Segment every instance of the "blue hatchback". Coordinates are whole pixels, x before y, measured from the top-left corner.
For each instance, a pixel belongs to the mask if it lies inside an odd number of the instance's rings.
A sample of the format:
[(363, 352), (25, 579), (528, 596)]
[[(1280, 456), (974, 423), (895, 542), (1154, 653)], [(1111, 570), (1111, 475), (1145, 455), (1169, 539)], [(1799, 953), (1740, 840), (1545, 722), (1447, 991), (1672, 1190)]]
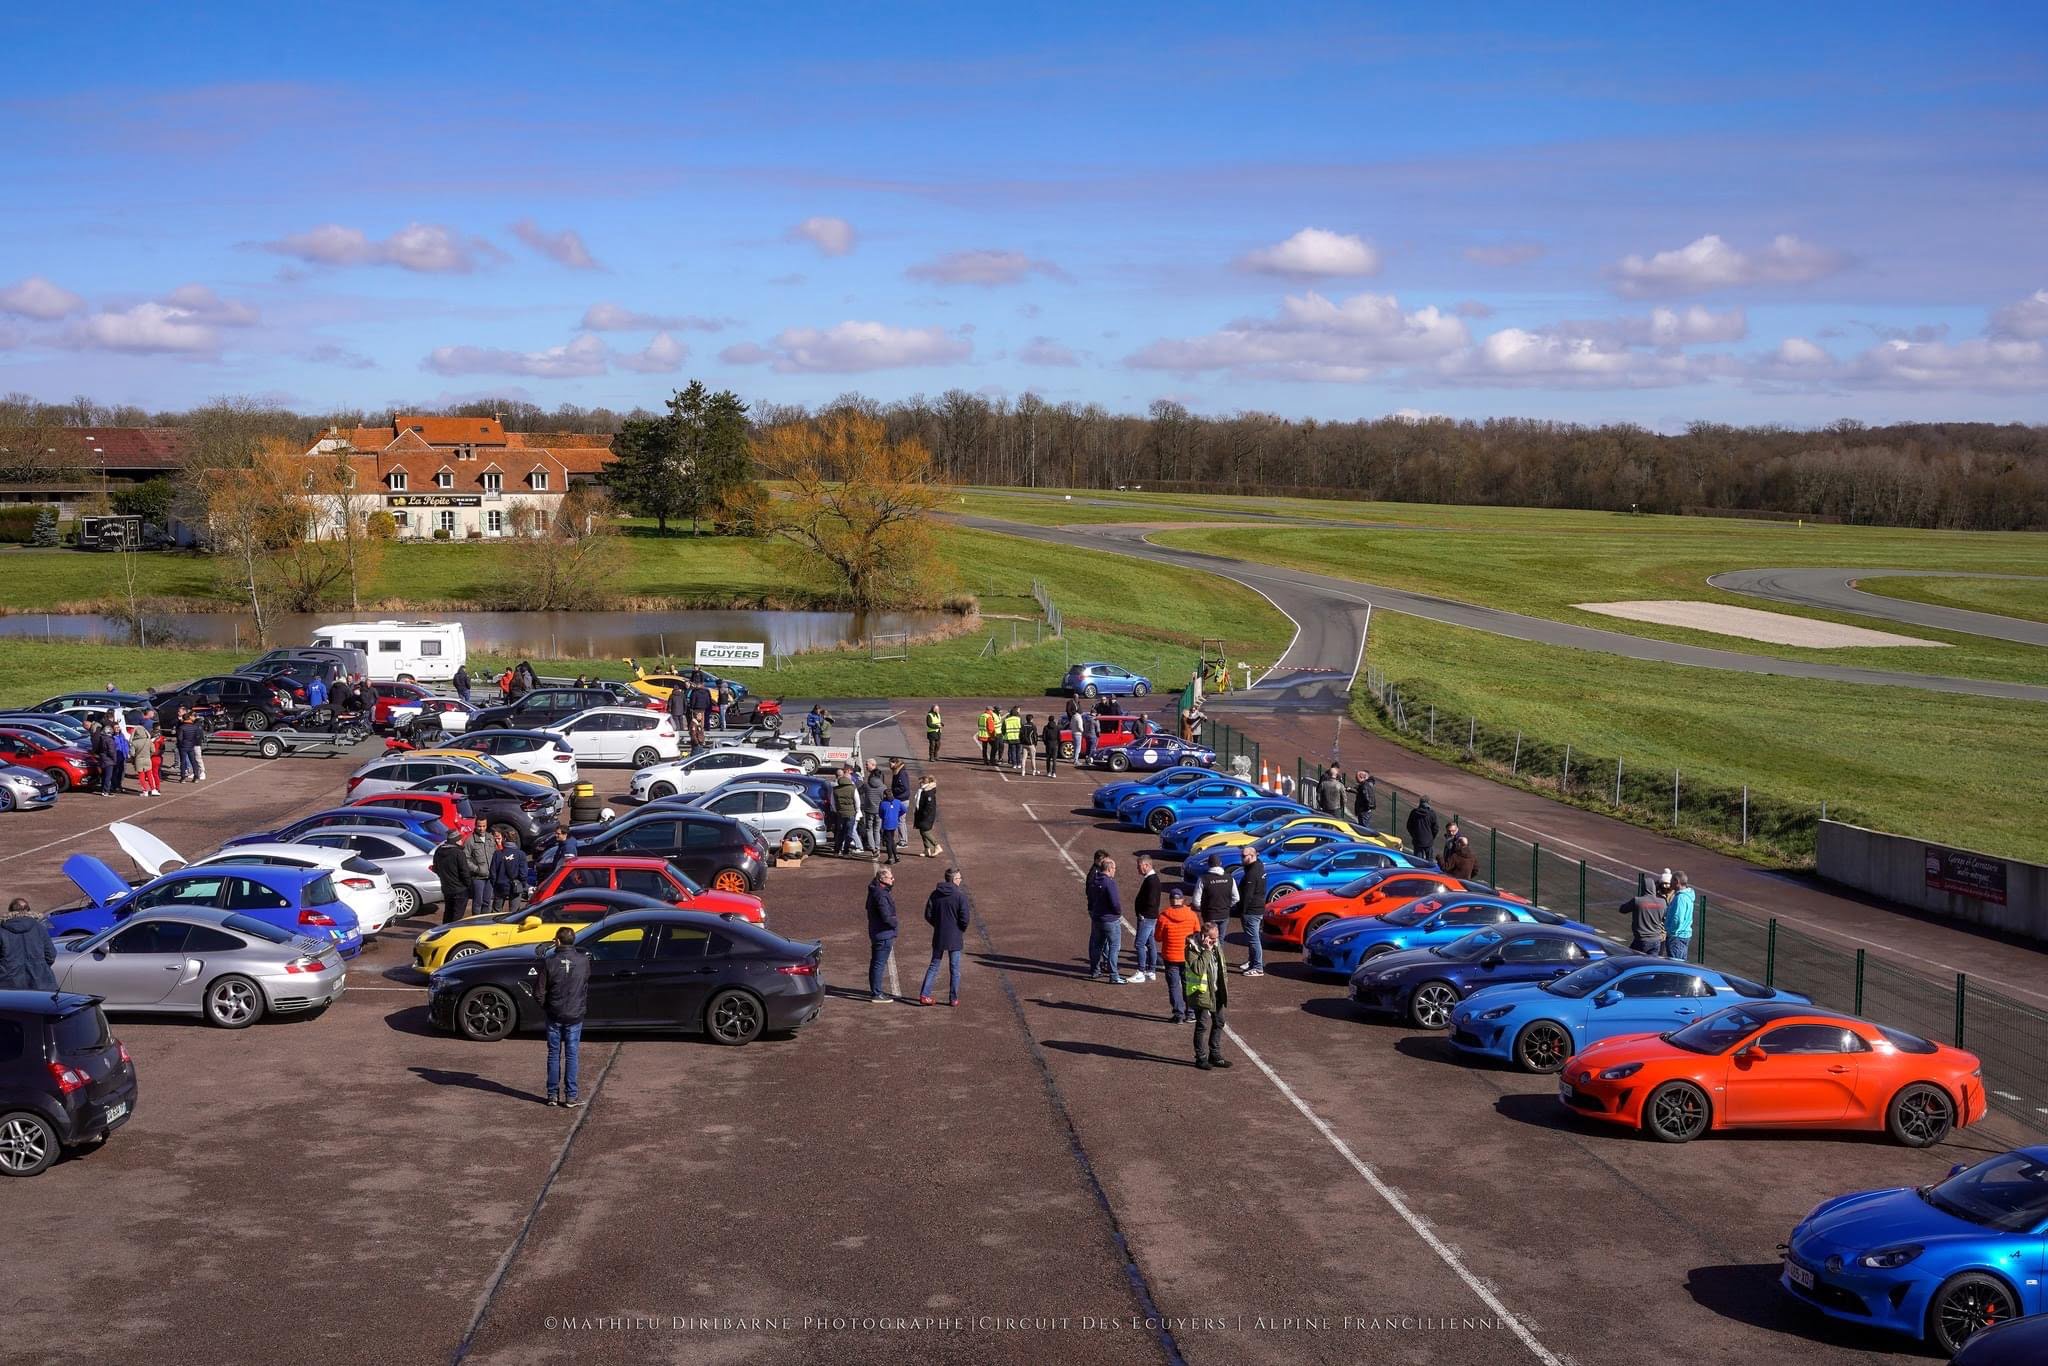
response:
[(149, 908), (216, 908), (244, 915), (292, 934), (332, 940), (344, 959), (360, 953), (363, 941), (357, 916), (340, 899), (329, 871), (268, 865), (213, 864), (170, 872), (133, 887), (99, 859), (76, 853), (63, 861), (63, 872), (87, 896), (87, 906), (51, 913), (49, 931), (56, 937), (92, 935), (113, 926), (134, 911)]
[(2048, 1312), (2048, 1294), (2039, 1275), (2048, 1227), (2048, 1146), (2034, 1146), (1952, 1168), (1947, 1180), (1924, 1186), (1865, 1191), (1824, 1200), (1792, 1229), (1780, 1278), (1784, 1291), (1833, 1319), (1880, 1328), (1923, 1340), (1947, 1357), (1983, 1329), (2004, 1321)]
[(1070, 695), (1090, 697), (1105, 696), (1144, 696), (1152, 690), (1151, 680), (1103, 661), (1070, 665), (1063, 679), (1061, 689)]
[(1381, 915), (1345, 917), (1309, 934), (1304, 943), (1304, 962), (1312, 973), (1348, 977), (1364, 962), (1402, 950), (1455, 942), (1478, 928), (1516, 923), (1557, 926), (1597, 936), (1597, 929), (1545, 909), (1493, 896), (1442, 894), (1425, 897)]

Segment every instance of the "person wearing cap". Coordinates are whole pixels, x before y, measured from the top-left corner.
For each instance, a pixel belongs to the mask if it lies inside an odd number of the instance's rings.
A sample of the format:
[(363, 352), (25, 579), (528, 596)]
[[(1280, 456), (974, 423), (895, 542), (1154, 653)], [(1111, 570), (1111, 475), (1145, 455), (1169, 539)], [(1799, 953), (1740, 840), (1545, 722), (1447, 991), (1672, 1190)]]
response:
[(1673, 889), (1665, 915), (1665, 950), (1668, 957), (1677, 961), (1688, 961), (1691, 941), (1694, 933), (1695, 907), (1696, 896), (1685, 873), (1681, 871), (1672, 877)]

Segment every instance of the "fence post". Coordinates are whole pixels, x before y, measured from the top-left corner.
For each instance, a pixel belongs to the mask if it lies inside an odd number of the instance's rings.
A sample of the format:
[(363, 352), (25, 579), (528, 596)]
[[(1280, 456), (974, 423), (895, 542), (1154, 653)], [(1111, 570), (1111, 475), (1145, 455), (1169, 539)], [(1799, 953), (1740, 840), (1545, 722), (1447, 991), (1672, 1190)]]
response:
[(1673, 798), (1673, 829), (1678, 829), (1679, 821), (1680, 800), (1679, 793), (1680, 774), (1678, 769), (1674, 767)]
[(1518, 775), (1519, 754), (1522, 738), (1521, 732), (1517, 730), (1513, 757), (1511, 761), (1511, 777)]
[(1388, 833), (1397, 835), (1400, 829), (1399, 816), (1399, 789), (1390, 787), (1390, 812)]
[(1707, 903), (1702, 899), (1697, 902), (1695, 914), (1694, 936), (1692, 950), (1703, 965), (1707, 960)]
[(1488, 882), (1498, 888), (1498, 828), (1491, 828), (1489, 834)]
[(1539, 890), (1540, 876), (1540, 843), (1531, 843), (1531, 886), (1530, 901), (1532, 905), (1540, 905), (1540, 894)]
[(1742, 790), (1741, 837), (1741, 843), (1746, 846), (1748, 831), (1749, 787), (1744, 783)]
[(1431, 704), (1429, 714), (1429, 721), (1427, 738), (1429, 743), (1434, 744), (1434, 734), (1436, 722), (1436, 708), (1434, 704)]
[(1775, 951), (1778, 932), (1778, 921), (1774, 917), (1768, 922), (1766, 953), (1765, 986), (1775, 986)]
[(1855, 962), (1854, 1007), (1852, 1013), (1860, 1016), (1863, 1012), (1866, 952), (1864, 948), (1857, 948)]
[(1476, 757), (1476, 716), (1468, 715), (1468, 739), (1466, 750), (1468, 757)]
[(1965, 973), (1958, 972), (1955, 981), (1955, 1017), (1954, 1026), (1955, 1044), (1958, 1048), (1963, 1046), (1965, 1036), (1966, 1010), (1965, 1006), (1967, 986)]
[(1618, 754), (1616, 764), (1614, 805), (1618, 808), (1621, 804), (1622, 776), (1623, 760)]
[(1568, 793), (1571, 749), (1571, 745), (1568, 743), (1565, 750), (1560, 782), (1560, 794)]
[(1579, 881), (1578, 902), (1580, 919), (1583, 920), (1586, 914), (1587, 888), (1587, 867), (1585, 859), (1580, 859), (1579, 864)]

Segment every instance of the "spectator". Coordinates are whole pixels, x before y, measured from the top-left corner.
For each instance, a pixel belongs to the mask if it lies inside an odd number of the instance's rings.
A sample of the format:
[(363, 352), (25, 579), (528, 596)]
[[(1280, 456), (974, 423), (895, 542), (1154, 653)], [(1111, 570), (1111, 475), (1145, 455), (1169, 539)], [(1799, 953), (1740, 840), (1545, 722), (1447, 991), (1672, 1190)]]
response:
[(804, 722), (804, 730), (806, 738), (813, 744), (821, 743), (820, 736), (820, 722), (821, 714), (819, 706), (814, 704), (807, 713)]
[(1460, 834), (1453, 837), (1447, 836), (1444, 856), (1440, 863), (1441, 870), (1448, 876), (1469, 879), (1476, 879), (1479, 869), (1476, 853), (1471, 849), (1469, 838)]
[(1686, 874), (1681, 870), (1673, 876), (1673, 888), (1665, 918), (1666, 955), (1677, 961), (1688, 961), (1690, 945), (1694, 931), (1696, 897)]
[[(1666, 915), (1669, 903), (1659, 892), (1659, 884), (1649, 884), (1620, 906), (1620, 912), (1631, 919), (1631, 949), (1637, 953), (1664, 956)], [(1663, 880), (1668, 882), (1668, 869)]]
[(1216, 927), (1219, 940), (1227, 929), (1229, 920), (1238, 897), (1235, 883), (1228, 869), (1219, 864), (1212, 865), (1199, 884), (1199, 905), (1204, 924)]
[(935, 762), (939, 761), (943, 728), (943, 719), (938, 704), (934, 703), (928, 710), (925, 720), (925, 725), (928, 753), (928, 762)]
[(927, 1006), (934, 1004), (932, 994), (942, 962), (950, 963), (950, 991), (948, 1005), (955, 1008), (959, 1004), (961, 961), (965, 931), (970, 922), (971, 904), (961, 884), (962, 874), (958, 868), (948, 868), (943, 879), (929, 896), (925, 913), (926, 921), (933, 927), (932, 956), (920, 990), (920, 1005)]
[(493, 905), (491, 870), (495, 847), (489, 827), (485, 821), (479, 818), (464, 849), (464, 854), (470, 876), (473, 914), (482, 915), (490, 913)]
[(329, 699), (328, 688), (317, 667), (307, 681), (305, 688), (309, 710), (317, 709), (325, 706)]
[(1035, 775), (1037, 771), (1039, 732), (1031, 713), (1023, 717), (1020, 729), (1019, 757), (1018, 776)]
[(929, 858), (943, 851), (933, 834), (938, 815), (939, 796), (936, 777), (926, 774), (913, 800), (912, 811), (913, 824), (920, 836), (923, 857)]
[(1016, 707), (1012, 706), (1002, 719), (1001, 736), (1005, 751), (1005, 765), (1013, 770), (1019, 768), (1022, 730), (1022, 720)]
[(1406, 823), (1411, 846), (1414, 852), (1426, 858), (1434, 859), (1436, 843), (1439, 831), (1438, 817), (1427, 796), (1423, 796), (1412, 810)]
[(1283, 773), (1275, 780), (1273, 789), (1276, 795), (1285, 800), (1293, 800), (1296, 789), (1296, 782), (1292, 775)]
[(883, 1003), (889, 999), (885, 991), (887, 969), (891, 960), (899, 927), (898, 915), (893, 898), (894, 872), (886, 867), (877, 871), (867, 888), (866, 903), (867, 926), (871, 949), (869, 971), (870, 1003)]
[(1167, 893), (1168, 906), (1158, 915), (1157, 937), (1168, 993), (1172, 1024), (1186, 1023), (1189, 1015), (1184, 993), (1184, 971), (1186, 951), (1190, 939), (1202, 933), (1202, 920), (1186, 902), (1186, 895), (1180, 887), (1173, 887)]
[(1444, 828), (1441, 838), (1441, 846), (1447, 857), (1456, 842), (1463, 836), (1460, 824), (1455, 817)]
[(1353, 793), (1354, 818), (1359, 825), (1371, 827), (1377, 806), (1376, 779), (1368, 770), (1359, 770)]
[(1134, 952), (1136, 967), (1132, 980), (1142, 983), (1157, 977), (1160, 971), (1159, 950), (1157, 941), (1158, 919), (1160, 912), (1161, 880), (1150, 857), (1141, 855), (1136, 862), (1140, 880), (1132, 905), (1135, 924)]
[(834, 818), (834, 839), (833, 854), (845, 857), (853, 852), (855, 825), (859, 810), (857, 793), (849, 770), (841, 769), (834, 785), (832, 814)]
[(206, 732), (189, 707), (180, 711), (175, 733), (181, 782), (190, 783), (203, 781), (205, 777), (202, 748)]
[(16, 897), (9, 902), (7, 918), (0, 922), (0, 989), (56, 992), (59, 985), (53, 971), (55, 949), (44, 918), (34, 912), (26, 898)]
[[(101, 730), (101, 774), (102, 792), (106, 795), (125, 795), (124, 778), (132, 748), (124, 726), (111, 719)], [(111, 717), (120, 717), (118, 708)]]
[(1104, 858), (1087, 880), (1087, 901), (1091, 924), (1091, 979), (1121, 985), (1126, 983), (1120, 968), (1122, 910), (1119, 889), (1115, 879), (1116, 865), (1114, 859)]
[(1338, 767), (1333, 763), (1323, 773), (1319, 783), (1320, 804), (1323, 811), (1334, 817), (1342, 817), (1344, 810), (1344, 787)]
[(1043, 729), (1041, 737), (1043, 748), (1045, 777), (1056, 777), (1060, 746), (1060, 726), (1056, 718), (1050, 716)]
[(889, 759), (889, 790), (891, 795), (907, 803), (911, 795), (911, 781), (905, 760), (900, 757)]
[(509, 836), (505, 829), (501, 828), (495, 833), (490, 875), (494, 906), (513, 912), (525, 903), (534, 880), (530, 864), (516, 836)]
[(880, 834), (881, 804), (886, 794), (886, 783), (877, 763), (873, 759), (867, 760), (861, 793), (860, 840), (864, 851), (875, 856), (880, 856), (882, 849)]
[(459, 664), (451, 680), (452, 685), (459, 699), (467, 704), (471, 701), (472, 681), (465, 664)]
[(879, 806), (880, 852), (886, 856), (886, 862), (893, 864), (899, 861), (902, 822), (907, 810), (907, 804), (892, 792), (882, 799)]
[(1231, 1064), (1221, 1054), (1222, 1033), (1227, 1026), (1227, 973), (1219, 934), (1214, 924), (1206, 924), (1198, 941), (1187, 951), (1184, 968), (1184, 992), (1194, 1019), (1194, 1049), (1196, 1066), (1201, 1069), (1228, 1068)]
[(161, 797), (162, 761), (165, 739), (154, 727), (154, 710), (145, 710), (143, 714), (144, 731), (135, 738), (135, 761), (139, 787), (143, 794), (150, 797)]
[(1094, 753), (1100, 732), (1100, 724), (1096, 712), (1086, 711), (1080, 714), (1075, 740), (1076, 746), (1075, 759), (1077, 767), (1085, 765), (1089, 757)]
[(451, 923), (466, 916), (470, 899), (471, 879), (470, 866), (460, 832), (451, 829), (444, 843), (436, 848), (431, 860), (431, 867), (441, 885), (444, 901), (443, 924)]
[(995, 750), (1000, 730), (1000, 719), (994, 705), (985, 706), (979, 717), (977, 733), (981, 747), (983, 764), (991, 764), (995, 763)]
[(821, 745), (828, 745), (830, 741), (834, 719), (828, 708), (820, 706), (817, 711), (817, 742)]
[[(1267, 870), (1254, 847), (1247, 846), (1243, 853), (1241, 878), (1238, 889), (1238, 911), (1248, 944), (1248, 959), (1242, 971), (1247, 977), (1261, 977), (1265, 975), (1263, 964), (1262, 926), (1267, 896)], [(1341, 811), (1341, 783), (1339, 808)]]
[(546, 1064), (547, 1104), (572, 1109), (580, 1107), (578, 1083), (580, 1040), (587, 1001), (591, 955), (576, 944), (574, 930), (565, 925), (557, 929), (553, 944), (535, 946), (540, 962), (534, 989), (546, 1021), (547, 1059)]

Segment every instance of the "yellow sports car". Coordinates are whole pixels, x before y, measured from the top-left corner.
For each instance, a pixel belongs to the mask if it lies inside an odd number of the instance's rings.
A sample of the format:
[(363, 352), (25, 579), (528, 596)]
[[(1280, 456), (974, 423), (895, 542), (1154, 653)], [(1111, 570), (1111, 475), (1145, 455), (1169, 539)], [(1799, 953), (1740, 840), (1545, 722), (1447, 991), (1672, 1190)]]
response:
[(436, 759), (462, 763), (480, 776), (496, 777), (525, 786), (532, 786), (536, 791), (553, 794), (560, 791), (551, 781), (511, 769), (493, 756), (465, 749), (439, 748), (410, 751), (411, 757)]
[(629, 685), (633, 690), (655, 699), (665, 701), (673, 691), (679, 688), (687, 689), (690, 685), (689, 679), (673, 674), (661, 673), (657, 674), (642, 674), (634, 678)]
[[(426, 931), (415, 941), (414, 966), (429, 974), (443, 965), (494, 948), (549, 942), (564, 924), (577, 931), (621, 907), (594, 899), (580, 902), (566, 896), (551, 899), (554, 904), (480, 916), (467, 917)], [(619, 929), (617, 936), (640, 937), (642, 929), (636, 926)]]
[(1275, 822), (1270, 829), (1261, 827), (1256, 831), (1222, 831), (1205, 836), (1192, 846), (1191, 854), (1218, 847), (1235, 847), (1249, 844), (1262, 835), (1283, 829), (1308, 831), (1317, 830), (1332, 830), (1358, 842), (1371, 844), (1390, 849), (1402, 849), (1402, 842), (1395, 836), (1379, 833), (1343, 818), (1320, 815), (1304, 815)]

